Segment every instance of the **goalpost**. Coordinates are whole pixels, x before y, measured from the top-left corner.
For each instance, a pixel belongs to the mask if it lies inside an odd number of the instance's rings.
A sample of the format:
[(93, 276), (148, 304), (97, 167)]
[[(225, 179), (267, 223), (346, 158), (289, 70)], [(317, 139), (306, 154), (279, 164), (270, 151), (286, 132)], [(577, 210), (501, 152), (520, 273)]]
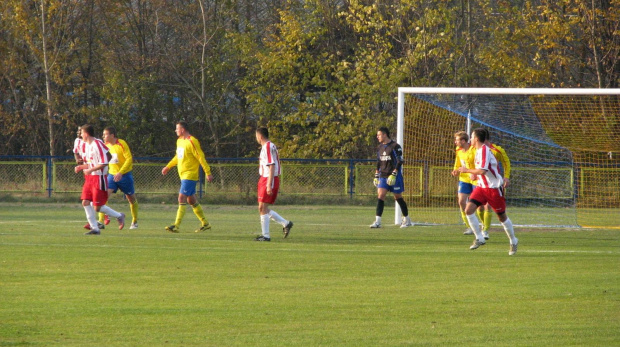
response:
[[(403, 170), (406, 190), (403, 195), (408, 204), (410, 217), (417, 224), (462, 224), (456, 199), (458, 179), (451, 176), (455, 158), (454, 133), (463, 130), (470, 134), (474, 128), (483, 127), (490, 131), (491, 142), (504, 148), (511, 162), (510, 184), (506, 191), (508, 213), (515, 224), (525, 226), (558, 227), (620, 227), (620, 89), (490, 88), (412, 88), (402, 87), (398, 89), (397, 128), (397, 141), (403, 148), (405, 163)], [(401, 211), (396, 203), (395, 223), (400, 225)]]

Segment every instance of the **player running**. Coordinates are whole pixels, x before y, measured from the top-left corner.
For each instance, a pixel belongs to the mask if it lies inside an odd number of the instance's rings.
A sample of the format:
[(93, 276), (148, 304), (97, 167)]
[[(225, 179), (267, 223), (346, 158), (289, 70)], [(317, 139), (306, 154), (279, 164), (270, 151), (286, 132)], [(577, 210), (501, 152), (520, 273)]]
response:
[(518, 240), (515, 236), (513, 226), (511, 221), (506, 214), (506, 207), (504, 194), (503, 179), (499, 173), (497, 160), (489, 148), (485, 143), (487, 139), (487, 133), (485, 129), (479, 128), (472, 131), (471, 144), (476, 148), (475, 163), (475, 169), (470, 169), (464, 166), (459, 168), (459, 172), (473, 174), (478, 176), (478, 184), (474, 189), (470, 197), (465, 210), (467, 217), (476, 237), (469, 249), (473, 250), (487, 244), (481, 232), (475, 213), (476, 209), (480, 206), (488, 203), (496, 213), (510, 241), (510, 246), (509, 255), (513, 255), (517, 252)]
[(183, 121), (179, 121), (176, 125), (175, 132), (178, 137), (177, 142), (176, 154), (162, 170), (162, 175), (166, 175), (171, 168), (178, 165), (178, 170), (181, 181), (181, 186), (179, 191), (178, 200), (179, 206), (174, 224), (164, 228), (171, 232), (178, 233), (180, 225), (185, 214), (187, 204), (190, 204), (194, 213), (202, 223), (200, 228), (196, 229), (195, 232), (199, 232), (212, 229), (196, 196), (196, 187), (199, 177), (199, 167), (202, 166), (208, 182), (212, 182), (213, 178), (210, 167), (207, 162), (198, 140), (189, 133), (188, 124)]
[(375, 222), (369, 228), (381, 228), (381, 220), (384, 208), (385, 199), (388, 191), (392, 192), (396, 201), (399, 205), (403, 216), (400, 228), (414, 226), (408, 215), (407, 205), (402, 196), (404, 189), (404, 182), (402, 174), (402, 165), (404, 162), (401, 145), (390, 139), (389, 130), (385, 127), (381, 127), (377, 132), (377, 139), (379, 143), (377, 150), (377, 163), (375, 175), (373, 182), (377, 190), (378, 199), (377, 201)]
[(108, 199), (107, 184), (106, 178), (109, 160), (111, 157), (107, 148), (101, 140), (94, 137), (94, 128), (90, 125), (86, 124), (81, 127), (81, 137), (83, 141), (83, 163), (77, 165), (74, 169), (75, 173), (84, 172), (85, 180), (81, 196), (83, 206), (90, 226), (90, 231), (85, 235), (100, 235), (100, 230), (96, 218), (96, 212), (102, 212), (117, 219), (119, 224), (119, 230), (124, 228), (125, 215), (116, 211), (105, 205)]
[[(133, 159), (131, 151), (127, 143), (123, 140), (116, 137), (116, 129), (113, 127), (106, 127), (103, 132), (103, 139), (110, 152), (112, 158), (109, 163), (109, 173), (107, 177), (108, 187), (108, 194), (116, 193), (119, 188), (128, 200), (132, 217), (132, 222), (129, 229), (138, 229), (138, 202), (135, 193), (134, 177), (132, 173)], [(101, 212), (99, 215), (99, 221), (104, 223), (104, 217)]]
[(258, 207), (260, 216), (261, 228), (262, 233), (254, 239), (257, 241), (271, 241), (269, 227), (271, 219), (283, 226), (283, 237), (285, 238), (289, 235), (290, 231), (293, 226), (293, 222), (285, 219), (268, 207), (275, 203), (279, 189), (281, 168), (279, 154), (277, 148), (269, 139), (269, 133), (267, 128), (261, 127), (256, 130), (256, 140), (261, 146), (259, 169), (260, 178), (257, 185), (258, 195)]

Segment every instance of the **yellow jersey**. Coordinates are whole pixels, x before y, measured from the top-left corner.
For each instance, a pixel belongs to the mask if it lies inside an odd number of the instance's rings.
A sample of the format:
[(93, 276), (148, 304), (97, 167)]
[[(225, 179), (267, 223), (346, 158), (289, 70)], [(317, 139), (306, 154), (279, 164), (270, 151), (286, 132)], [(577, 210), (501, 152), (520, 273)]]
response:
[(511, 167), (510, 159), (508, 157), (504, 149), (498, 145), (494, 144), (490, 144), (489, 147), (491, 150), (493, 155), (495, 156), (499, 163), (501, 163), (503, 170), (503, 177), (509, 179), (510, 179)]
[(177, 144), (176, 155), (172, 159), (165, 167), (171, 168), (178, 165), (178, 171), (181, 179), (193, 180), (195, 181), (199, 179), (199, 167), (201, 165), (206, 175), (211, 175), (211, 170), (206, 160), (203, 152), (197, 139), (191, 135), (186, 137), (178, 137)]
[[(459, 168), (464, 166), (469, 169), (475, 168), (474, 160), (475, 156), (475, 147), (471, 146), (466, 150), (464, 150), (460, 147), (456, 147), (456, 155), (455, 162), (453, 170), (457, 170)], [(460, 173), (459, 177), (459, 181), (475, 184), (470, 178), (470, 173)]]
[(130, 149), (128, 145), (124, 140), (120, 139), (116, 139), (116, 143), (106, 143), (112, 158), (109, 163), (109, 174), (115, 175), (120, 172), (123, 175), (131, 171), (132, 171), (133, 161), (132, 155)]

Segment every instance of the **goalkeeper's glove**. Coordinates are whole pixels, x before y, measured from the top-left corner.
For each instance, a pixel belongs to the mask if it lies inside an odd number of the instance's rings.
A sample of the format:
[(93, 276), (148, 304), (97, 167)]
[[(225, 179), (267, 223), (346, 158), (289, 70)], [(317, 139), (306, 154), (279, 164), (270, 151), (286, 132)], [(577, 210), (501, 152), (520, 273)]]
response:
[(397, 172), (392, 172), (392, 173), (387, 179), (387, 183), (389, 186), (393, 186), (396, 182)]
[(376, 172), (374, 178), (373, 183), (375, 187), (379, 187), (378, 186), (380, 182), (379, 178), (379, 174), (380, 173)]

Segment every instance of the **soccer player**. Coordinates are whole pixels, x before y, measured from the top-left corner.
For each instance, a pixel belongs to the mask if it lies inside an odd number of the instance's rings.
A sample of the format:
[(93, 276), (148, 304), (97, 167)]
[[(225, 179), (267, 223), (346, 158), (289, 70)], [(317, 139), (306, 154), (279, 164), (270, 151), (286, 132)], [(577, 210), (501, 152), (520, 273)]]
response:
[(470, 248), (472, 250), (476, 249), (486, 244), (475, 215), (476, 209), (480, 206), (488, 203), (496, 213), (510, 241), (510, 246), (509, 255), (513, 255), (517, 252), (518, 240), (515, 236), (513, 226), (511, 221), (506, 214), (506, 207), (504, 193), (503, 179), (499, 173), (497, 160), (489, 148), (485, 143), (487, 139), (487, 133), (485, 129), (477, 128), (472, 132), (471, 139), (471, 144), (476, 148), (475, 163), (475, 169), (470, 169), (464, 166), (459, 168), (459, 172), (473, 174), (478, 176), (478, 183), (471, 194), (465, 210), (467, 217), (476, 237)]
[(454, 134), (454, 143), (456, 146), (456, 154), (455, 163), (451, 175), (459, 177), (459, 181), (457, 197), (462, 219), (468, 229), (462, 234), (467, 235), (472, 235), (473, 231), (470, 226), (467, 217), (465, 213), (465, 209), (469, 196), (473, 190), (474, 186), (469, 174), (465, 173), (460, 173), (458, 169), (464, 166), (468, 168), (473, 168), (473, 158), (475, 154), (475, 148), (469, 144), (469, 135), (464, 131), (460, 131)]
[[(86, 156), (86, 143), (82, 140), (81, 135), (81, 127), (78, 127), (77, 132), (77, 136), (74, 142), (73, 152), (75, 160), (77, 165), (80, 165), (84, 163), (84, 159)], [(97, 222), (98, 226), (100, 230), (105, 228), (105, 225), (109, 224), (109, 220), (108, 216), (104, 214), (104, 222)], [(88, 220), (84, 227), (87, 230), (91, 230), (90, 222), (89, 224)]]
[[(511, 162), (504, 149), (498, 145), (494, 144), (490, 142), (490, 135), (487, 129), (483, 129), (486, 133), (486, 138), (485, 145), (489, 147), (491, 151), (501, 165), (501, 167), (503, 170), (503, 175), (504, 183), (503, 187), (506, 188), (509, 184), (510, 175), (511, 171)], [(491, 225), (491, 220), (492, 214), (489, 208), (489, 204), (485, 204), (484, 206), (479, 207), (479, 213), (480, 211), (482, 216), (483, 226), (482, 233), (487, 241), (489, 237), (488, 231)]]
[(176, 154), (166, 166), (162, 170), (162, 174), (166, 175), (171, 168), (178, 165), (178, 170), (181, 181), (181, 186), (179, 191), (178, 200), (179, 204), (175, 222), (171, 225), (164, 228), (171, 232), (178, 233), (180, 225), (185, 214), (187, 203), (191, 206), (194, 213), (201, 222), (201, 227), (195, 230), (195, 232), (205, 231), (212, 228), (204, 214), (202, 207), (198, 201), (195, 193), (197, 184), (199, 179), (199, 167), (202, 166), (208, 182), (212, 182), (213, 178), (210, 167), (207, 162), (198, 140), (189, 133), (188, 124), (184, 121), (179, 121), (176, 125), (175, 132), (178, 137), (177, 142)]
[(81, 137), (84, 142), (84, 155), (83, 159), (84, 163), (77, 165), (74, 169), (75, 173), (84, 172), (85, 180), (81, 196), (83, 206), (91, 229), (85, 235), (100, 235), (100, 230), (96, 218), (96, 212), (102, 212), (117, 219), (120, 229), (124, 228), (125, 215), (116, 211), (105, 205), (108, 199), (107, 184), (106, 178), (109, 160), (111, 156), (108, 151), (107, 148), (101, 140), (94, 137), (94, 128), (90, 124), (86, 124), (81, 127)]
[(279, 178), (281, 171), (280, 160), (277, 148), (269, 139), (269, 133), (267, 128), (261, 127), (256, 130), (256, 140), (261, 146), (261, 150), (259, 160), (259, 170), (260, 178), (257, 185), (258, 197), (258, 207), (260, 216), (261, 228), (262, 233), (254, 241), (271, 241), (269, 227), (271, 219), (283, 226), (283, 235), (285, 239), (288, 236), (294, 223), (285, 219), (268, 207), (274, 204), (278, 194), (280, 182)]
[(378, 200), (377, 201), (375, 222), (369, 228), (380, 228), (382, 215), (384, 208), (385, 199), (388, 191), (392, 192), (396, 201), (399, 205), (403, 216), (400, 228), (414, 226), (408, 215), (407, 205), (402, 196), (404, 189), (404, 182), (402, 174), (402, 165), (404, 162), (401, 145), (390, 139), (389, 130), (385, 127), (381, 127), (377, 132), (377, 139), (379, 143), (377, 150), (377, 163), (374, 181), (373, 182), (377, 189)]
[[(127, 143), (123, 140), (116, 137), (116, 129), (113, 127), (106, 127), (103, 132), (103, 139), (112, 157), (109, 163), (109, 173), (107, 177), (108, 187), (108, 194), (116, 193), (119, 188), (128, 200), (132, 217), (132, 222), (129, 229), (138, 229), (138, 202), (135, 193), (134, 179), (132, 172), (133, 159), (131, 151)], [(104, 222), (104, 217), (102, 213), (99, 214), (100, 222)]]

